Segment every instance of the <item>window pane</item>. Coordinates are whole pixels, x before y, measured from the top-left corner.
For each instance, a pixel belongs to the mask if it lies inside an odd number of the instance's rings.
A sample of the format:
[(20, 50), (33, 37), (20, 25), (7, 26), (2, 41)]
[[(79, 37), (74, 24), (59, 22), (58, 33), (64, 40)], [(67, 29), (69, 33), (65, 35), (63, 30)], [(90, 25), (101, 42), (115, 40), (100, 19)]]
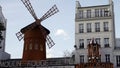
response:
[(100, 32), (100, 23), (98, 22), (96, 23), (95, 24), (95, 32)]
[(83, 10), (81, 10), (80, 9), (79, 14), (80, 19), (83, 18)]
[(109, 38), (104, 38), (104, 45), (105, 47), (109, 47)]
[(87, 10), (87, 18), (91, 18), (91, 10)]
[(84, 55), (80, 55), (80, 63), (84, 63)]
[(95, 17), (99, 17), (99, 9), (95, 9)]
[(100, 38), (96, 38), (97, 43), (100, 45)]
[(87, 32), (91, 32), (91, 23), (87, 23)]
[(106, 62), (110, 62), (110, 54), (106, 54), (105, 56), (106, 58)]
[(80, 45), (79, 46), (80, 50), (82, 48), (84, 48), (84, 39), (80, 39), (79, 42)]
[(29, 49), (32, 50), (32, 43), (29, 44)]
[(90, 43), (91, 39), (87, 39), (87, 45)]
[(104, 31), (109, 31), (108, 22), (104, 22)]
[(105, 18), (107, 16), (109, 16), (109, 12), (107, 8), (105, 8), (104, 10), (104, 14)]
[(102, 18), (104, 13), (102, 12), (104, 12), (103, 9), (100, 9), (100, 18), (101, 16)]
[(39, 47), (38, 43), (35, 43), (35, 50), (38, 50), (38, 45)]
[(117, 67), (120, 67), (120, 55), (117, 55), (116, 58), (116, 63)]
[(79, 33), (83, 33), (84, 32), (84, 28), (83, 24), (79, 24)]

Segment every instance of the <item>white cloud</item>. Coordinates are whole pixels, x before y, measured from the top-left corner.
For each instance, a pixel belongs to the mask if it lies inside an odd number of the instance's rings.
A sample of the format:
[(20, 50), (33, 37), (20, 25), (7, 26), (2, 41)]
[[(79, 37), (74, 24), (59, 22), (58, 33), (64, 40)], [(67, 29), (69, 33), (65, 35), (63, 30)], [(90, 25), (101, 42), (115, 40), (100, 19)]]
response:
[(47, 58), (52, 58), (54, 56), (52, 54), (48, 53), (47, 54)]
[(57, 29), (55, 33), (55, 36), (62, 36), (64, 40), (70, 39), (69, 38), (69, 36), (67, 32), (66, 32), (62, 29)]
[(53, 50), (49, 49), (47, 49), (47, 58), (51, 58), (54, 57), (53, 52)]

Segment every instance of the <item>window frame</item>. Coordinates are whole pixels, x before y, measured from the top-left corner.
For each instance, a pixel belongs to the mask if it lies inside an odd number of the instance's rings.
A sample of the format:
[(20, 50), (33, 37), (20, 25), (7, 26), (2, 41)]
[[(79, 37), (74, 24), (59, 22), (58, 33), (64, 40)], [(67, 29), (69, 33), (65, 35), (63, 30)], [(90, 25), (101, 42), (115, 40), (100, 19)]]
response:
[(105, 54), (105, 56), (106, 62), (110, 62), (110, 54)]
[(104, 46), (105, 48), (110, 47), (109, 38), (104, 38)]
[(100, 22), (96, 22), (95, 25), (95, 32), (100, 32)]
[(116, 55), (116, 66), (119, 67), (120, 67), (120, 55)]
[(89, 32), (87, 33), (92, 32), (91, 24), (92, 25), (91, 23), (87, 23), (87, 32)]
[(95, 9), (95, 17), (99, 17), (100, 16), (99, 13), (99, 9)]
[(79, 33), (84, 33), (84, 24), (79, 24)]
[(100, 46), (101, 43), (101, 38), (95, 38), (95, 39)]
[(79, 39), (79, 49), (83, 49), (84, 47), (84, 39)]
[(84, 63), (84, 55), (80, 55), (80, 63)]
[(79, 10), (79, 18), (82, 19), (84, 17), (83, 12), (83, 10)]
[(104, 22), (104, 31), (109, 31), (109, 22)]
[(87, 10), (87, 16), (85, 17), (90, 18), (91, 18), (91, 10), (89, 10), (91, 9)]

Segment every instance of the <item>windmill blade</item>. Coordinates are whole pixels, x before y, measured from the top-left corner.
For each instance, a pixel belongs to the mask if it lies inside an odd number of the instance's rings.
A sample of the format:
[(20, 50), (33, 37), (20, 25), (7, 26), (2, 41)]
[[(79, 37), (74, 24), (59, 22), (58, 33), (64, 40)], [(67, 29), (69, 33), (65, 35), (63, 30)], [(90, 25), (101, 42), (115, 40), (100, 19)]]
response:
[(29, 0), (21, 0), (25, 6), (28, 10), (35, 20), (37, 20), (38, 19), (36, 15), (32, 6)]
[(56, 45), (55, 44), (49, 35), (46, 36), (48, 37), (45, 36), (47, 33), (44, 28), (40, 25), (39, 27), (42, 32), (43, 38), (46, 39), (46, 42), (49, 48), (49, 50), (52, 46)]
[(58, 12), (60, 11), (58, 10), (56, 5), (55, 5), (47, 11), (40, 19), (42, 21), (48, 18)]
[(32, 23), (29, 25), (21, 29), (21, 33), (23, 33), (23, 34), (28, 31), (32, 30), (33, 28), (37, 26), (37, 24), (33, 22), (34, 23)]
[(55, 45), (55, 44), (49, 35), (47, 35), (46, 42), (49, 48), (49, 49)]
[(24, 38), (24, 34), (20, 33), (22, 32), (17, 32), (19, 33), (16, 33), (16, 35), (19, 41), (20, 41)]
[(37, 26), (37, 24), (33, 22), (34, 23), (32, 23), (29, 25), (21, 29), (20, 32), (16, 33), (16, 35), (19, 41), (21, 41), (24, 37), (24, 33), (31, 30), (35, 27)]

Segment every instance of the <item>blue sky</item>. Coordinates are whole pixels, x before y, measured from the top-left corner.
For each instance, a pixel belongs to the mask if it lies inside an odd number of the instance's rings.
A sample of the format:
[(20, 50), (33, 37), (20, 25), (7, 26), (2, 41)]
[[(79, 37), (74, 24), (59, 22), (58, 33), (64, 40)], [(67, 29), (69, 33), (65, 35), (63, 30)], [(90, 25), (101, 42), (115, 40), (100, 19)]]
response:
[[(43, 25), (51, 31), (50, 35), (56, 44), (55, 46), (50, 49), (49, 50), (47, 46), (47, 57), (61, 57), (63, 56), (63, 52), (67, 50), (71, 52), (74, 50), (75, 40), (74, 36), (75, 30), (75, 1), (77, 0), (30, 0), (37, 16), (39, 18), (55, 4), (56, 4), (60, 12), (42, 22), (42, 26)], [(7, 20), (7, 27), (6, 44), (6, 52), (10, 53), (12, 58), (20, 58), (22, 57), (23, 45), (23, 40), (19, 42), (15, 34), (16, 33), (22, 28), (31, 23), (35, 20), (33, 18), (24, 6), (20, 0), (0, 0), (0, 4), (2, 7), (4, 15)], [(119, 10), (120, 4), (119, 6), (120, 0), (114, 0), (115, 10), (115, 17), (116, 33), (116, 37), (120, 38), (120, 22), (119, 24), (120, 18), (120, 8)], [(108, 4), (108, 0), (79, 0), (82, 6), (100, 5), (104, 4)]]

